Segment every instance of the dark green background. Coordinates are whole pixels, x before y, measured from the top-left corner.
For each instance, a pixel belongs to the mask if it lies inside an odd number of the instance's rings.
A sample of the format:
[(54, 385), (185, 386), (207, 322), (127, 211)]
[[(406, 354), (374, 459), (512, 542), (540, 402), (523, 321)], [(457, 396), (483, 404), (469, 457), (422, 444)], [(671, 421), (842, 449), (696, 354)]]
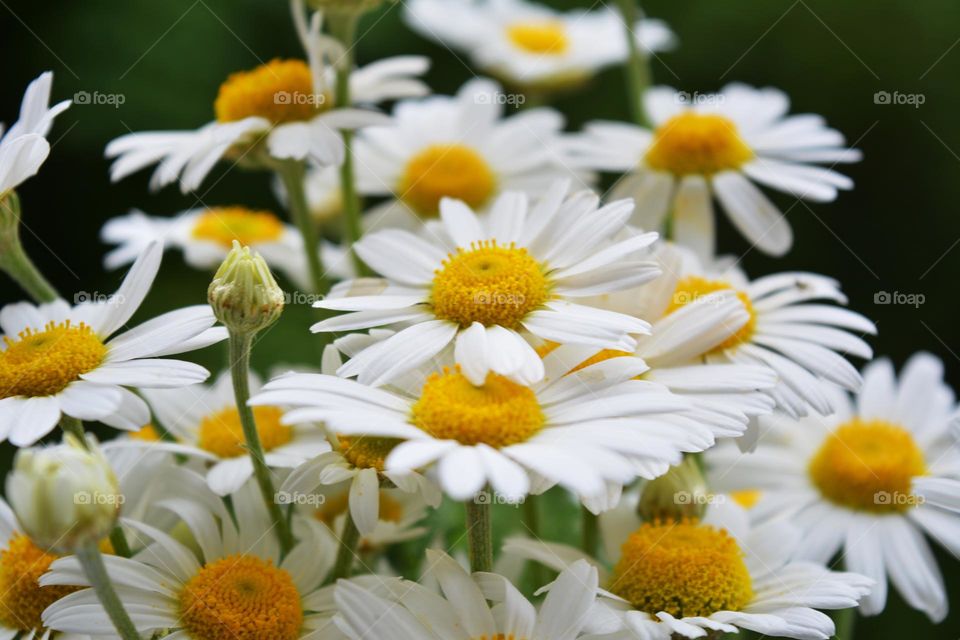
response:
[[(680, 48), (653, 65), (657, 81), (692, 92), (715, 90), (730, 80), (781, 87), (792, 96), (794, 112), (818, 112), (865, 152), (865, 161), (848, 169), (857, 187), (831, 204), (795, 204), (782, 197), (798, 240), (789, 255), (777, 262), (750, 251), (743, 263), (752, 275), (793, 268), (832, 274), (843, 282), (852, 306), (879, 323), (876, 353), (891, 355), (898, 365), (915, 350), (929, 350), (941, 356), (955, 386), (960, 372), (956, 292), (960, 229), (955, 203), (960, 192), (960, 130), (958, 110), (960, 63), (960, 3), (944, 0), (865, 1), (785, 0), (648, 0), (644, 9), (668, 22), (680, 37)], [(108, 141), (131, 130), (193, 128), (209, 120), (218, 84), (232, 71), (249, 68), (275, 56), (299, 56), (285, 0), (168, 0), (156, 2), (0, 0), (0, 47), (3, 63), (0, 120), (13, 122), (24, 86), (43, 69), (55, 70), (55, 100), (80, 91), (123, 94), (122, 107), (77, 105), (60, 117), (51, 136), (55, 148), (40, 175), (22, 188), (26, 245), (45, 273), (69, 299), (75, 291), (113, 292), (120, 274), (102, 272), (98, 233), (103, 221), (136, 206), (154, 214), (169, 214), (202, 203), (276, 207), (266, 177), (235, 171), (221, 177), (221, 166), (196, 196), (181, 196), (174, 186), (154, 196), (146, 191), (147, 172), (111, 187), (102, 150)], [(428, 79), (438, 92), (450, 93), (471, 75), (447, 50), (416, 37), (400, 23), (398, 7), (367, 17), (357, 55), (362, 62), (397, 53), (423, 53), (436, 60)], [(590, 118), (627, 118), (620, 70), (610, 68), (585, 91), (558, 101), (574, 129)], [(294, 308), (265, 339), (254, 360), (261, 366), (279, 359), (294, 362), (319, 353), (319, 340), (308, 333), (309, 311)], [(886, 616), (861, 623), (861, 638), (958, 638), (960, 615), (936, 628), (893, 598)], [(203, 299), (208, 276), (187, 270), (177, 254), (169, 253), (164, 272), (139, 317)], [(874, 104), (874, 93), (880, 91), (924, 94), (923, 106)], [(920, 307), (874, 304), (874, 296), (881, 291), (925, 295)], [(954, 596), (960, 587), (957, 559), (940, 551), (941, 564)], [(724, 223), (721, 235), (722, 249), (740, 254), (748, 248)], [(6, 279), (0, 280), (0, 304), (18, 299), (21, 293)], [(215, 367), (221, 354), (214, 349), (197, 359)], [(588, 2), (554, 1), (555, 6), (590, 6)]]

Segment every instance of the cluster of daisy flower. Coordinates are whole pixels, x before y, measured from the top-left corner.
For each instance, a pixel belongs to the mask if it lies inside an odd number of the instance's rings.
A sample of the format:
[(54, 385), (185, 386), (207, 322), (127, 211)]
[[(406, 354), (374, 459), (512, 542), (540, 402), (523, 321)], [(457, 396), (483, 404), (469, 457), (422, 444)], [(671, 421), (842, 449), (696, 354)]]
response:
[[(130, 133), (107, 144), (113, 181), (154, 166), (150, 186), (196, 190), (218, 164), (269, 174), (288, 218), (233, 203), (155, 217), (136, 210), (103, 226), (107, 269), (130, 267), (115, 294), (70, 305), (43, 276), (19, 243), (20, 184), (37, 174), (51, 149), (46, 136), (69, 101), (50, 106), (52, 73), (43, 73), (26, 90), (19, 118), (0, 139), (0, 267), (30, 298), (0, 308), (0, 439), (19, 449), (0, 504), (0, 639), (355, 640), (670, 640), (744, 632), (799, 639), (852, 638), (854, 616), (882, 614), (889, 585), (937, 624), (949, 613), (943, 581), (927, 539), (960, 554), (960, 414), (937, 357), (920, 352), (897, 375), (888, 359), (872, 360), (873, 322), (848, 308), (838, 281), (812, 272), (783, 272), (752, 278), (716, 249), (714, 201), (755, 249), (779, 257), (793, 245), (791, 228), (766, 191), (827, 203), (853, 183), (834, 167), (861, 159), (819, 115), (791, 115), (784, 92), (733, 83), (693, 104), (673, 88), (649, 86), (649, 62), (677, 40), (663, 22), (643, 18), (634, 0), (609, 8), (564, 13), (524, 0), (409, 0), (403, 8), (409, 28), (439, 43), (481, 72), (452, 96), (433, 95), (424, 78), (430, 60), (402, 55), (359, 67), (353, 61), (358, 22), (379, 0), (291, 0), (292, 34), (303, 45), (303, 59), (278, 59), (228, 77), (216, 92), (213, 121), (191, 131)], [(632, 122), (595, 121), (572, 133), (550, 101), (561, 93), (575, 96), (605, 66), (624, 66)], [(212, 273), (206, 304), (177, 309), (129, 326), (173, 246), (190, 266)], [(263, 332), (278, 329), (323, 346), (322, 357), (254, 374), (249, 358)], [(312, 327), (282, 322), (288, 300), (274, 276), (317, 301)], [(220, 344), (225, 366), (215, 374), (180, 357)]]

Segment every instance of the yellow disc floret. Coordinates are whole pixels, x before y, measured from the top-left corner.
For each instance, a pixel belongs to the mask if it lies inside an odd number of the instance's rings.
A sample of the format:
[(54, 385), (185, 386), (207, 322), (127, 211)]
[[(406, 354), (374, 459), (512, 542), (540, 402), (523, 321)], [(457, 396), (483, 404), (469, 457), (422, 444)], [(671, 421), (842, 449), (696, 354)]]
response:
[(422, 217), (434, 217), (438, 215), (441, 198), (447, 197), (461, 200), (475, 209), (486, 205), (496, 190), (496, 177), (486, 160), (475, 150), (463, 144), (434, 144), (425, 148), (413, 156), (407, 163), (397, 188), (402, 200)]
[(148, 423), (136, 431), (131, 432), (128, 434), (131, 439), (149, 442), (155, 442), (163, 439), (160, 433), (154, 425)]
[(563, 23), (555, 20), (548, 20), (544, 21), (515, 23), (507, 27), (506, 34), (511, 43), (524, 52), (541, 55), (561, 55), (569, 51), (569, 40)]
[(707, 295), (724, 290), (733, 290), (745, 308), (749, 315), (747, 322), (737, 331), (713, 350), (717, 352), (734, 348), (739, 345), (750, 341), (756, 328), (757, 318), (755, 309), (750, 298), (745, 292), (735, 289), (725, 281), (708, 279), (697, 276), (687, 276), (679, 281), (665, 313), (668, 314)]
[(300, 637), (304, 617), (300, 595), (289, 573), (258, 557), (238, 554), (226, 557), (206, 565), (184, 586), (179, 596), (181, 621), (191, 638), (203, 640), (294, 640)]
[(498, 325), (518, 329), (523, 318), (550, 298), (550, 283), (542, 267), (522, 248), (498, 246), (494, 241), (471, 244), (469, 249), (459, 249), (445, 260), (433, 279), (431, 297), (434, 312), (437, 317), (455, 322), (466, 328), (476, 321), (486, 326)]
[(736, 170), (754, 157), (753, 151), (741, 138), (735, 124), (727, 118), (714, 114), (703, 114), (687, 111), (669, 119), (657, 128), (653, 141), (645, 157), (646, 164), (651, 168), (681, 176), (693, 174), (709, 176), (725, 170)]
[(193, 224), (192, 238), (213, 242), (229, 250), (235, 240), (244, 246), (276, 241), (281, 237), (284, 231), (283, 223), (271, 212), (250, 210), (243, 207), (217, 207), (209, 209), (200, 215)]
[(349, 463), (358, 468), (372, 468), (382, 472), (384, 469), (386, 457), (402, 440), (394, 438), (363, 436), (348, 436), (338, 435), (338, 439), (341, 453)]
[(0, 621), (6, 627), (26, 632), (36, 629), (38, 638), (42, 634), (41, 614), (45, 608), (61, 598), (77, 590), (80, 587), (60, 586), (41, 587), (38, 583), (39, 578), (48, 571), (50, 565), (57, 557), (38, 548), (27, 536), (15, 533), (4, 550), (0, 554)]
[(264, 118), (275, 124), (309, 120), (327, 108), (330, 101), (325, 95), (314, 92), (312, 72), (303, 60), (287, 60), (275, 59), (252, 70), (234, 73), (221, 85), (214, 106), (217, 120), (221, 122), (231, 122), (254, 116)]
[(0, 351), (0, 397), (25, 396), (32, 397), (54, 395), (63, 390), (83, 374), (91, 371), (101, 364), (108, 349), (90, 327), (82, 323), (74, 325), (68, 320), (57, 324), (50, 321), (41, 332), (26, 328), (17, 338), (3, 337), (7, 349)]
[[(327, 497), (319, 508), (314, 512), (314, 516), (332, 528), (336, 525), (336, 519), (347, 511), (349, 506), (349, 494), (345, 492), (332, 497)], [(385, 491), (381, 489), (379, 497), (379, 521), (398, 523), (403, 519), (403, 505), (392, 497)]]
[(482, 386), (475, 386), (458, 370), (446, 370), (442, 373), (435, 373), (426, 382), (411, 414), (414, 424), (436, 438), (454, 440), (466, 445), (487, 444), (495, 449), (526, 441), (541, 429), (545, 419), (535, 393), (528, 387), (515, 383), (498, 374), (490, 373)]
[(752, 581), (739, 545), (726, 531), (698, 523), (694, 520), (645, 523), (623, 543), (621, 558), (614, 569), (609, 590), (628, 601), (638, 610), (653, 614), (663, 611), (677, 618), (707, 616), (719, 611), (739, 611), (753, 598)]
[[(203, 419), (198, 430), (197, 446), (222, 458), (229, 458), (248, 455), (240, 417), (235, 408), (228, 408)], [(282, 410), (276, 407), (266, 406), (253, 407), (253, 412), (258, 434), (264, 451), (269, 451), (290, 442), (293, 437), (293, 428), (281, 423)]]
[(829, 435), (809, 463), (808, 470), (811, 480), (825, 498), (844, 507), (876, 513), (902, 512), (919, 503), (919, 499), (911, 494), (913, 477), (924, 475), (927, 471), (923, 453), (911, 434), (900, 426), (883, 421), (854, 419), (838, 427)]

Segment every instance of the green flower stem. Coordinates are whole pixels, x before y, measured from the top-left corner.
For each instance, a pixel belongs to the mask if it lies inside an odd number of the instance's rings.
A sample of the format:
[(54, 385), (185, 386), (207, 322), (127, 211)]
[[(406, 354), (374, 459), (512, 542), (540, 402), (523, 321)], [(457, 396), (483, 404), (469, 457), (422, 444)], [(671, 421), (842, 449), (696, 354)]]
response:
[(329, 582), (333, 583), (340, 579), (348, 578), (352, 575), (352, 571), (356, 554), (356, 548), (360, 537), (359, 532), (351, 515), (348, 509), (339, 541), (339, 548), (335, 564)]
[(493, 568), (493, 556), (492, 523), (489, 500), (482, 501), (475, 498), (465, 503), (469, 559), (471, 572), (490, 572)]
[[(369, 270), (352, 248), (362, 235), (361, 216), (361, 201), (356, 188), (355, 167), (353, 153), (353, 131), (342, 131), (345, 148), (344, 161), (340, 168), (340, 180), (343, 205), (344, 235), (344, 245), (351, 247), (351, 256), (358, 276), (369, 275)], [(352, 12), (330, 14), (329, 21), (331, 34), (344, 46), (344, 55), (337, 65), (335, 93), (335, 108), (349, 108), (352, 101), (349, 82), (354, 62), (353, 50), (355, 45), (357, 25), (359, 21), (359, 14)]]
[(60, 427), (65, 434), (73, 434), (79, 441), (82, 446), (87, 447), (87, 442), (82, 422), (77, 418), (63, 414), (60, 420)]
[(128, 558), (132, 556), (132, 552), (125, 535), (120, 525), (114, 527), (109, 536), (110, 542), (115, 554), (120, 557)]
[(616, 0), (623, 19), (629, 51), (629, 55), (625, 63), (628, 95), (632, 118), (637, 125), (646, 126), (646, 116), (643, 106), (643, 94), (650, 84), (652, 75), (650, 70), (648, 57), (638, 44), (634, 30), (636, 24), (643, 16), (636, 0)]
[(857, 608), (847, 608), (834, 612), (834, 620), (836, 628), (835, 637), (839, 640), (853, 640), (857, 615)]
[(37, 303), (52, 302), (60, 297), (57, 291), (44, 277), (23, 249), (19, 233), (20, 203), (17, 194), (11, 191), (6, 197), (0, 197), (0, 218), (3, 222), (0, 232), (0, 269), (7, 273)]
[(320, 255), (319, 238), (317, 226), (312, 218), (306, 196), (304, 183), (305, 177), (305, 163), (301, 161), (287, 160), (278, 164), (277, 171), (284, 185), (288, 200), (288, 204), (292, 218), (302, 236), (311, 282), (315, 293), (326, 293), (328, 287), (322, 261)]
[[(523, 520), (526, 528), (533, 539), (537, 540), (541, 540), (541, 523), (539, 507), (539, 500), (537, 496), (529, 495), (525, 499), (523, 505)], [(530, 562), (529, 565), (530, 576), (537, 589), (545, 584), (546, 580), (544, 568), (539, 562)]]
[(281, 551), (284, 555), (293, 547), (293, 538), (289, 524), (278, 504), (269, 469), (265, 461), (263, 451), (252, 410), (247, 404), (250, 398), (249, 383), (249, 363), (253, 334), (240, 334), (230, 330), (229, 340), (230, 352), (230, 367), (235, 398), (247, 448), (250, 454), (254, 470), (254, 474), (281, 545)]
[(100, 551), (96, 542), (90, 542), (81, 547), (76, 551), (76, 555), (86, 575), (119, 635), (124, 640), (140, 640), (141, 637), (118, 596), (109, 577)]
[(581, 547), (583, 551), (592, 557), (597, 557), (599, 542), (599, 521), (598, 516), (589, 511), (586, 507), (582, 507), (582, 520)]

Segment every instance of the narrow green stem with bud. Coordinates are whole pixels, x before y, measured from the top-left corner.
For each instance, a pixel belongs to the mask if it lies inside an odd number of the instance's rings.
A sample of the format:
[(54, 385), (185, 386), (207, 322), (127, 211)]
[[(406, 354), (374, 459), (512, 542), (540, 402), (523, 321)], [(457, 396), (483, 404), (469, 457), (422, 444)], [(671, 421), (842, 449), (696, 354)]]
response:
[(348, 509), (339, 540), (339, 547), (337, 557), (335, 563), (329, 582), (334, 583), (338, 580), (348, 578), (352, 575), (352, 571), (356, 555), (356, 549), (360, 536), (359, 532), (351, 515)]
[(582, 524), (581, 537), (581, 549), (587, 554), (592, 557), (596, 557), (598, 553), (599, 541), (599, 518), (585, 507), (581, 507), (581, 520)]
[(305, 163), (301, 161), (288, 160), (280, 163), (277, 168), (277, 172), (283, 182), (287, 196), (291, 216), (301, 235), (311, 283), (315, 294), (326, 293), (328, 286), (320, 253), (319, 236), (317, 226), (311, 215), (305, 191)]
[[(526, 528), (531, 537), (535, 540), (540, 540), (542, 537), (538, 497), (533, 495), (529, 495), (524, 499), (523, 508), (523, 520)], [(545, 582), (545, 573), (543, 565), (538, 562), (530, 562), (529, 565), (530, 576), (537, 588), (543, 586)]]
[(479, 500), (475, 498), (465, 503), (469, 561), (471, 572), (489, 572), (493, 570), (493, 555), (492, 522), (489, 500)]
[(642, 12), (638, 5), (638, 0), (617, 0), (618, 5), (624, 25), (629, 54), (624, 67), (627, 80), (627, 89), (631, 115), (635, 123), (642, 126), (647, 125), (642, 96), (651, 83), (651, 73), (647, 54), (642, 51), (635, 32), (635, 26), (642, 18)]
[(26, 253), (22, 245), (19, 232), (20, 218), (20, 203), (16, 192), (11, 192), (0, 200), (0, 251), (0, 269), (7, 273), (37, 303), (51, 302), (59, 298), (58, 292), (45, 278)]
[(76, 555), (89, 581), (120, 637), (124, 640), (140, 640), (140, 635), (137, 630), (114, 588), (106, 569), (102, 555), (96, 542), (88, 542), (76, 550)]

